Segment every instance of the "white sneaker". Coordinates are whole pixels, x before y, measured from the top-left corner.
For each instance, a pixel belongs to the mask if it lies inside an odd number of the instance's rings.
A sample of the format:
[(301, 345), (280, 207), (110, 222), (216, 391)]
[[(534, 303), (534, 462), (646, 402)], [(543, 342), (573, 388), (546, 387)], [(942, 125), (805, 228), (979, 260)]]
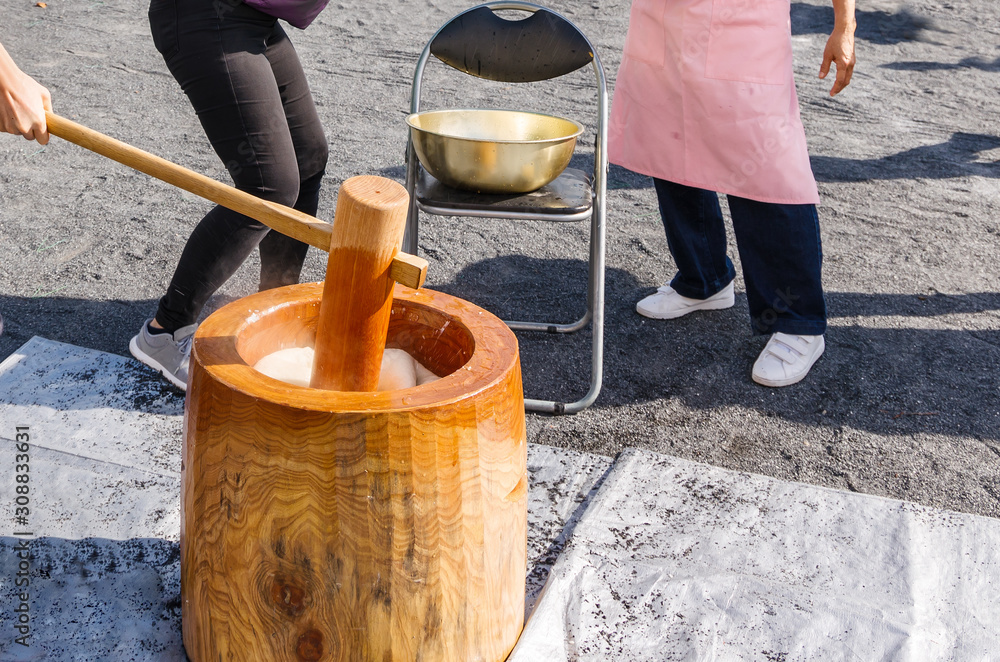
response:
[(732, 281), (720, 291), (707, 299), (696, 299), (684, 297), (678, 293), (669, 285), (665, 285), (659, 288), (657, 292), (643, 299), (636, 304), (636, 309), (638, 313), (646, 317), (656, 319), (674, 319), (695, 311), (704, 310), (715, 310), (728, 308), (734, 306), (734, 285)]
[(751, 377), (756, 383), (771, 387), (787, 386), (801, 381), (824, 352), (825, 342), (823, 335), (793, 335), (777, 332), (772, 335), (754, 365)]

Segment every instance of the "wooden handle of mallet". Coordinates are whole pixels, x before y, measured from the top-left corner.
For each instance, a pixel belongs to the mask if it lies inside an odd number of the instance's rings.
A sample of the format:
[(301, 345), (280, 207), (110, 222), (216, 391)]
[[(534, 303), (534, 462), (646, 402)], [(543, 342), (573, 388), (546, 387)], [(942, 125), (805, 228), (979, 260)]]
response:
[(377, 388), (392, 303), (393, 283), (389, 276), (390, 263), (402, 240), (408, 208), (408, 194), (400, 184), (382, 177), (361, 176), (348, 179), (342, 184), (338, 196), (327, 270), (319, 313), (311, 387), (341, 391), (373, 391)]
[[(250, 217), (281, 233), (325, 251), (330, 249), (332, 229), (330, 224), (286, 206), (261, 199), (93, 130), (50, 112), (45, 113), (49, 133), (177, 187)], [(426, 275), (427, 263), (421, 258), (399, 252), (392, 260), (390, 276), (397, 282), (412, 288), (422, 287)]]

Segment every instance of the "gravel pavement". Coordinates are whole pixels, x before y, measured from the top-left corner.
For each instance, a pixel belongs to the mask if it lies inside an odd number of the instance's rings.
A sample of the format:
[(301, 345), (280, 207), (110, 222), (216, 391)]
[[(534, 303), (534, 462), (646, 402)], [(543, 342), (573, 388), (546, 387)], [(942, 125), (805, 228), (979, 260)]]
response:
[[(1000, 6), (993, 0), (947, 3), (870, 0), (859, 13), (858, 67), (851, 88), (833, 100), (816, 74), (833, 15), (828, 3), (812, 0), (791, 5), (798, 88), (820, 193), (830, 326), (827, 353), (803, 383), (775, 391), (751, 383), (750, 368), (765, 340), (751, 335), (741, 279), (735, 308), (668, 322), (649, 321), (634, 313), (634, 303), (673, 275), (650, 180), (612, 166), (608, 198), (607, 328), (604, 390), (594, 407), (574, 416), (528, 415), (529, 441), (609, 455), (631, 445), (733, 469), (1000, 517), (1000, 213)], [(125, 355), (129, 340), (163, 293), (188, 233), (210, 204), (55, 138), (46, 149), (11, 136), (0, 136), (0, 310), (5, 320), (0, 360), (35, 335)], [(50, 0), (44, 9), (31, 0), (3, 0), (1, 41), (23, 68), (51, 89), (57, 113), (220, 180), (229, 181), (186, 100), (152, 45), (143, 3), (127, 0)], [(306, 69), (332, 149), (319, 216), (332, 220), (337, 185), (354, 174), (379, 174), (401, 180), (412, 70), (422, 46), (439, 25), (468, 5), (457, 0), (406, 2), (335, 0), (306, 32), (288, 28)], [(587, 227), (423, 217), (421, 252), (430, 262), (429, 286), (472, 300), (503, 317), (577, 319), (585, 296)], [(573, 117), (593, 128), (596, 101), (589, 69), (547, 85), (507, 86), (480, 82), (436, 64), (428, 72), (424, 107), (488, 106), (526, 108)], [(526, 396), (576, 399), (587, 388), (590, 336), (585, 331), (571, 337), (520, 334)], [(627, 25), (628, 0), (554, 1), (548, 3), (591, 36), (613, 84)], [(212, 301), (214, 307), (255, 291), (258, 264), (253, 257)], [(304, 278), (322, 279), (326, 254), (311, 250)], [(592, 132), (579, 149), (575, 165), (592, 168)]]

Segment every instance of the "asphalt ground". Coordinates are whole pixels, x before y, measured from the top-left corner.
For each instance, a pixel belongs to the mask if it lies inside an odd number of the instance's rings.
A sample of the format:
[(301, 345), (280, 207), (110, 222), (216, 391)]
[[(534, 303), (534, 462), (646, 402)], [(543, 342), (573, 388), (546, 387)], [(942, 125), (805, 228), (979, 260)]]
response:
[[(830, 326), (826, 354), (802, 384), (775, 390), (752, 384), (749, 370), (765, 339), (752, 336), (740, 279), (735, 308), (662, 323), (636, 315), (633, 304), (673, 275), (650, 180), (613, 166), (608, 194), (607, 327), (604, 389), (594, 407), (574, 416), (527, 415), (529, 441), (611, 456), (630, 445), (738, 470), (1000, 517), (1000, 107), (1000, 5), (991, 0), (950, 3), (871, 0), (859, 11), (858, 64), (852, 87), (833, 100), (817, 74), (833, 10), (818, 0), (791, 5), (798, 90), (819, 186)], [(125, 355), (129, 339), (156, 307), (189, 232), (210, 204), (55, 138), (46, 149), (12, 136), (0, 136), (0, 310), (6, 322), (0, 353), (4, 358), (34, 335)], [(3, 0), (0, 38), (18, 63), (52, 91), (56, 112), (197, 171), (228, 181), (185, 98), (152, 45), (143, 3), (126, 0), (48, 0), (44, 9), (31, 0)], [(332, 219), (337, 185), (354, 174), (379, 174), (401, 180), (412, 72), (420, 50), (437, 27), (468, 4), (454, 0), (400, 2), (346, 0), (333, 3), (306, 32), (288, 28), (306, 70), (332, 149), (319, 216)], [(586, 283), (587, 227), (423, 217), (420, 253), (430, 261), (428, 285), (470, 300), (504, 317), (570, 321), (582, 312)], [(574, 163), (591, 168), (596, 98), (589, 69), (547, 84), (513, 86), (482, 83), (437, 64), (428, 71), (423, 108), (503, 106), (566, 115), (589, 126)], [(591, 338), (587, 331), (568, 337), (520, 333), (526, 396), (574, 400), (587, 389)], [(548, 5), (572, 19), (594, 42), (613, 86), (629, 16), (627, 0), (553, 1)], [(256, 291), (258, 263), (253, 257), (212, 301), (212, 308)], [(311, 250), (304, 278), (322, 279), (326, 254)]]

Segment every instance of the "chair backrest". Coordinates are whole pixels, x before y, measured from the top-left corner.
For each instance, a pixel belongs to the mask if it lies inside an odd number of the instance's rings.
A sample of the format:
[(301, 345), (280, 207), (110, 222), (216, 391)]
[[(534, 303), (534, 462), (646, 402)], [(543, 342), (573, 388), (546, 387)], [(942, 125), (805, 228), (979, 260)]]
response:
[[(545, 8), (526, 3), (510, 2), (475, 7), (455, 17), (442, 27), (429, 44), (430, 53), (450, 66), (473, 76), (500, 82), (533, 82), (551, 79), (574, 71), (592, 62), (594, 58), (591, 43), (574, 25), (561, 16)], [(497, 15), (496, 9), (521, 9), (534, 12), (522, 20), (508, 20)]]

